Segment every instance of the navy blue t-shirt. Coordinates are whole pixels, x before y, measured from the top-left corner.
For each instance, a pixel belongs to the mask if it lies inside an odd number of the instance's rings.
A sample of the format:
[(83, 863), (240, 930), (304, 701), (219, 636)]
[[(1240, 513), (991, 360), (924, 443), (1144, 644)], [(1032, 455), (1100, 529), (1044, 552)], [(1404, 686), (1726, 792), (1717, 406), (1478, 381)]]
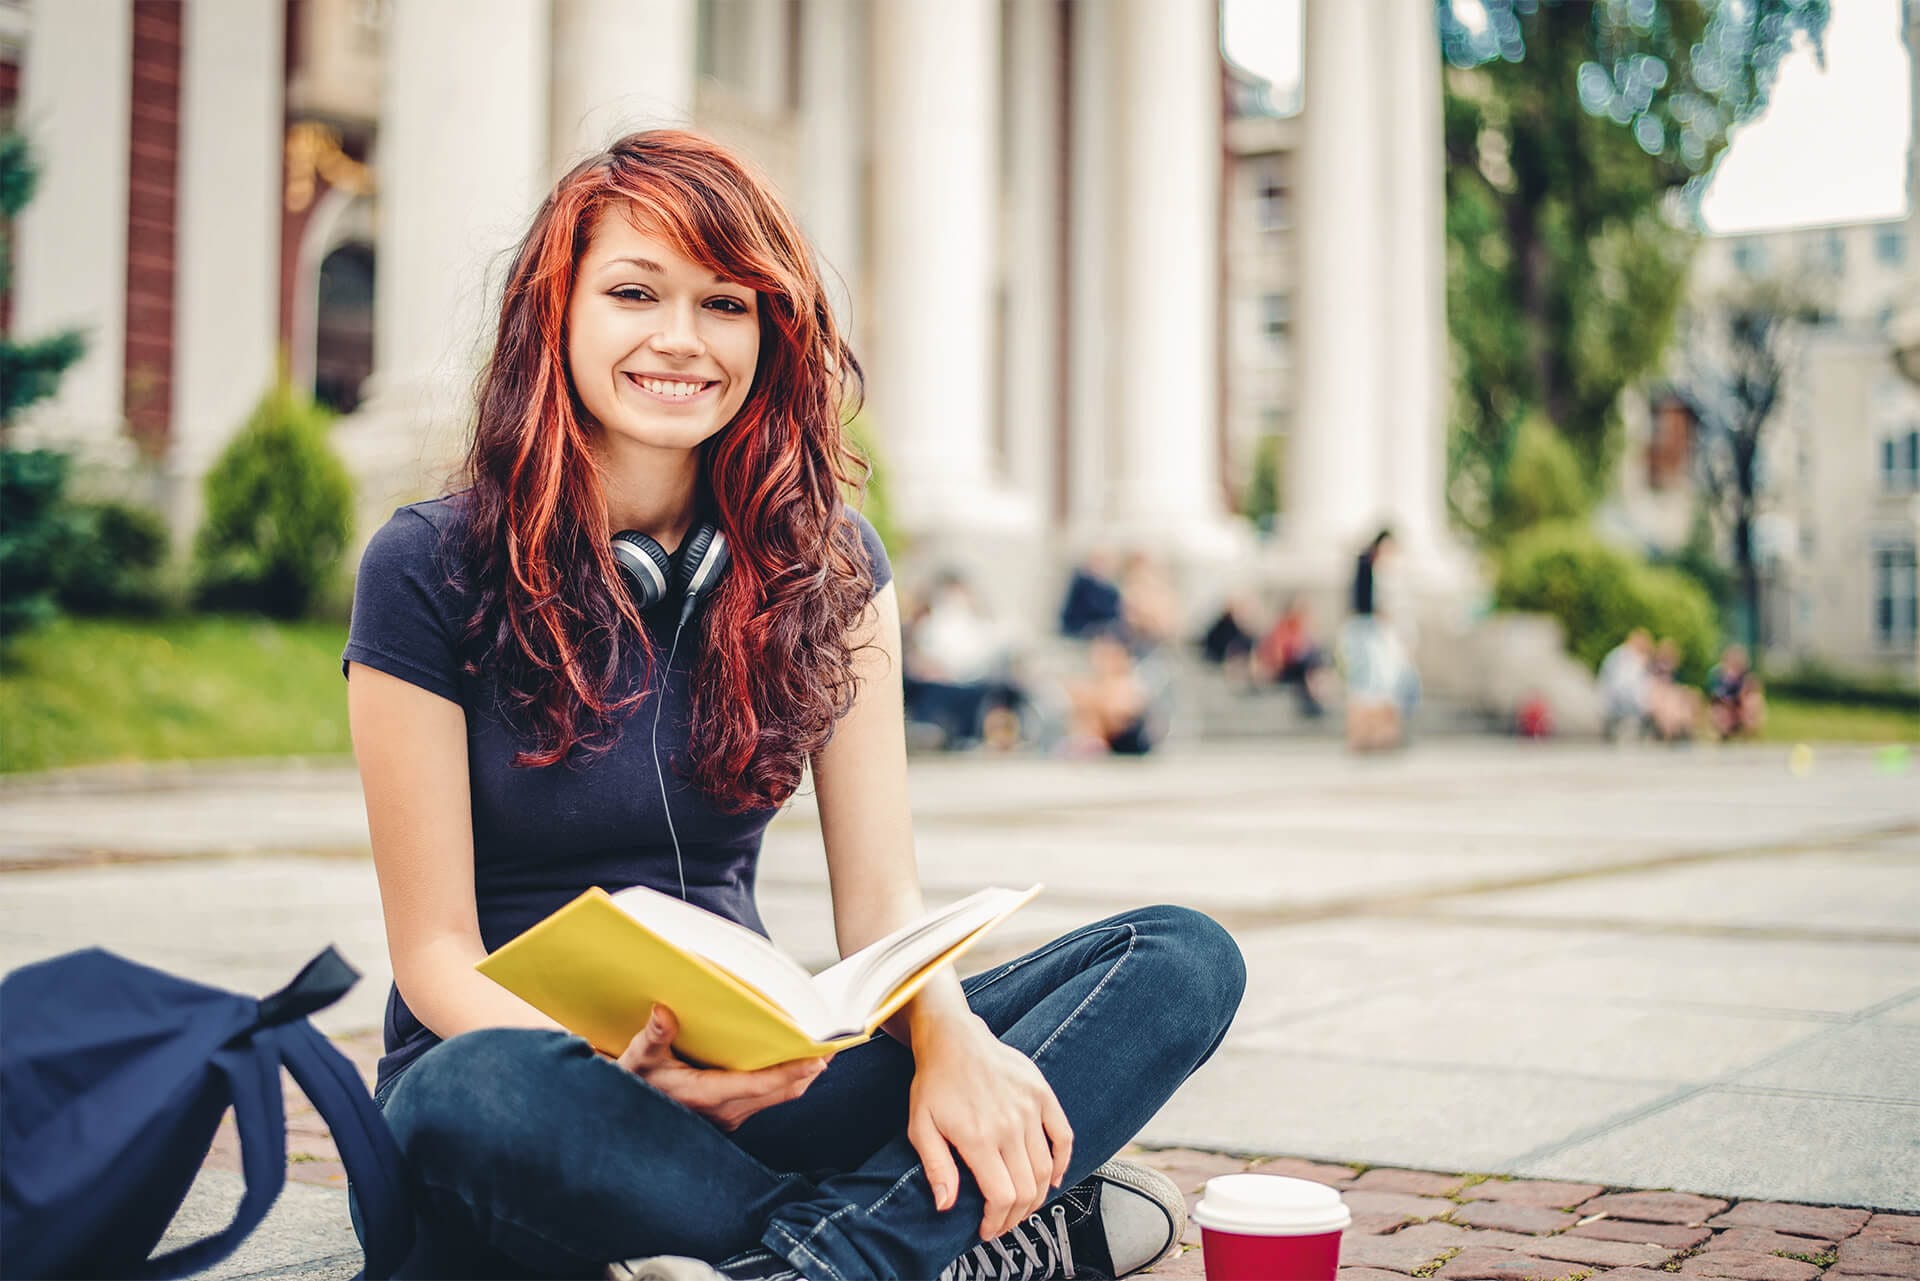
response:
[[(466, 715), (476, 895), (481, 939), (490, 953), (591, 886), (614, 892), (639, 884), (678, 894), (679, 880), (650, 743), (654, 713), (660, 713), (658, 746), (691, 902), (765, 934), (754, 899), (754, 875), (763, 835), (775, 809), (728, 813), (716, 807), (691, 781), (688, 684), (703, 636), (696, 616), (681, 636), (661, 705), (650, 696), (626, 717), (616, 745), (600, 755), (573, 754), (566, 763), (544, 768), (514, 768), (510, 762), (527, 744), (500, 716), (491, 681), (464, 673), (458, 647), (474, 600), (449, 584), (451, 557), (460, 555), (459, 495), (402, 506), (372, 538), (359, 565), (349, 636), (341, 661), (373, 667), (461, 705)], [(389, 992), (380, 1086), (439, 1040), (414, 1017), (395, 988)], [(657, 607), (643, 616), (655, 651), (652, 688), (658, 688), (678, 614), (678, 602)], [(891, 567), (878, 535), (866, 518), (849, 511), (870, 560), (876, 592), (891, 579)], [(639, 681), (644, 660), (638, 645), (624, 648), (622, 690)]]

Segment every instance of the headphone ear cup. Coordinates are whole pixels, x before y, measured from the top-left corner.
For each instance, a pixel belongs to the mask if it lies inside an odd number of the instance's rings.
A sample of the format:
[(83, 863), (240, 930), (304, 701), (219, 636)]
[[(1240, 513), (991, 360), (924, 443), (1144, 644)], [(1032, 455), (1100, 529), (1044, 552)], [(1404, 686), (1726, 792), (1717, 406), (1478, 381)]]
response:
[(673, 571), (671, 560), (655, 540), (638, 531), (626, 530), (615, 534), (612, 539), (612, 552), (635, 597), (638, 607), (642, 610), (650, 609), (666, 598)]
[(680, 553), (680, 571), (676, 585), (683, 594), (682, 618), (690, 617), (702, 601), (712, 594), (722, 580), (730, 558), (730, 550), (725, 535), (710, 523), (699, 527), (690, 537)]

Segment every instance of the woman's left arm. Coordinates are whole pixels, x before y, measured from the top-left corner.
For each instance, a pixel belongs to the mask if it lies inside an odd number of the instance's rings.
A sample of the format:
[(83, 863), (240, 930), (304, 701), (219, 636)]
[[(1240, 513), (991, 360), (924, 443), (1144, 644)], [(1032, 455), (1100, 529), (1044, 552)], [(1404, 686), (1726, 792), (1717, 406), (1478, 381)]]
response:
[[(1072, 1135), (1061, 1107), (1036, 1066), (1022, 1054), (1001, 1042), (968, 1007), (959, 980), (950, 967), (942, 969), (886, 1027), (916, 1055), (909, 1135), (921, 1157), (939, 1210), (952, 1208), (959, 1188), (953, 1152), (971, 1169), (987, 1202), (979, 1232), (988, 1241), (1039, 1209), (1066, 1175)], [(856, 694), (852, 708), (840, 719), (828, 744), (812, 757), (815, 792), (826, 851), (839, 953), (846, 956), (924, 912), (915, 859), (907, 786), (898, 599), (891, 583), (876, 595), (852, 637)]]

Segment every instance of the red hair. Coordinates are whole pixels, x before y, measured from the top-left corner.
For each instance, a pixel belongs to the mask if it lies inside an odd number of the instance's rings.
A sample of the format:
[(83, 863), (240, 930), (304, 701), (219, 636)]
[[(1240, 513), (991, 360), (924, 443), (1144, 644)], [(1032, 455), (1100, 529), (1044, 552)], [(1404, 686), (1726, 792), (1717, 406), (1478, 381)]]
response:
[[(797, 224), (767, 184), (730, 151), (692, 132), (653, 130), (629, 135), (567, 173), (544, 201), (516, 252), (505, 287), (495, 347), (479, 379), (475, 428), (467, 460), (466, 569), (478, 599), (465, 634), (466, 671), (498, 681), (502, 707), (533, 744), (513, 764), (544, 767), (613, 746), (621, 719), (646, 699), (655, 654), (614, 562), (593, 424), (571, 383), (565, 318), (580, 263), (600, 214), (618, 209), (691, 261), (758, 292), (761, 348), (753, 386), (735, 418), (699, 448), (702, 495), (733, 550), (729, 572), (699, 616), (706, 636), (692, 682), (694, 780), (720, 807), (734, 811), (779, 805), (796, 790), (806, 758), (823, 745), (856, 693), (848, 635), (872, 598), (872, 579), (842, 489), (863, 483), (868, 470), (843, 433), (842, 411), (857, 407), (863, 387), (861, 369), (836, 325), (813, 255)], [(623, 650), (640, 645), (647, 679), (636, 689), (619, 688)]]

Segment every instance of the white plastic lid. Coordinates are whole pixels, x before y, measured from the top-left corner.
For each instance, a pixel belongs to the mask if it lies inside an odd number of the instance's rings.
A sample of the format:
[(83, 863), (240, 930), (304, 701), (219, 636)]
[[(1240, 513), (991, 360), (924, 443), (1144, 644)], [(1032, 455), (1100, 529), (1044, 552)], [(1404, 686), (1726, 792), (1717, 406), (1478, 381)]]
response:
[(1345, 1229), (1351, 1223), (1351, 1213), (1335, 1188), (1303, 1179), (1282, 1176), (1244, 1173), (1217, 1176), (1209, 1179), (1192, 1218), (1203, 1227), (1236, 1234), (1278, 1236), (1312, 1235)]

